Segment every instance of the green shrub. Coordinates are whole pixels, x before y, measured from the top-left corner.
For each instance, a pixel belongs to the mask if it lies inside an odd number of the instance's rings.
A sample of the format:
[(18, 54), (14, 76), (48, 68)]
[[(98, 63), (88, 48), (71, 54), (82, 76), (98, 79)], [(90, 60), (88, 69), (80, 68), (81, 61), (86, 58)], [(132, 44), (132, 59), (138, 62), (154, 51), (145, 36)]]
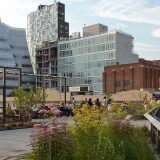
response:
[(0, 124), (0, 128), (3, 128), (4, 126), (4, 124)]
[(9, 130), (12, 129), (12, 125), (10, 124), (5, 124), (5, 126), (4, 124), (5, 128)]
[(143, 114), (134, 114), (136, 115), (132, 115), (131, 119), (138, 120), (146, 120), (146, 119)]

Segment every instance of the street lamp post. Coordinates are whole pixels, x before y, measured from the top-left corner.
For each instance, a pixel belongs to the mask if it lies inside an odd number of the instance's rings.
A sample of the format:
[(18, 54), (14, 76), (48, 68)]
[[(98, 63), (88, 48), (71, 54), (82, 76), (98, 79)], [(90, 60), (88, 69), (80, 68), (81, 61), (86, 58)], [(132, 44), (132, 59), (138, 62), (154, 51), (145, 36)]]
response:
[(6, 120), (6, 68), (3, 68), (3, 124), (5, 124)]

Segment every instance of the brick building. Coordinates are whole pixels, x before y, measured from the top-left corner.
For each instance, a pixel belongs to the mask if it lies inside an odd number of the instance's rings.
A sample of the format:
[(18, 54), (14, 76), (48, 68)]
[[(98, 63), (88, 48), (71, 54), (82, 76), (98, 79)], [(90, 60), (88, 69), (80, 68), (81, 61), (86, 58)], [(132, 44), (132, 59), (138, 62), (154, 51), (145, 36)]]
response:
[(103, 85), (104, 93), (113, 93), (123, 91), (137, 89), (135, 90), (144, 89), (150, 89), (159, 90), (160, 86), (160, 60), (158, 61), (147, 61), (143, 59), (139, 59), (139, 63), (126, 64), (120, 65), (107, 66), (104, 68), (103, 79)]

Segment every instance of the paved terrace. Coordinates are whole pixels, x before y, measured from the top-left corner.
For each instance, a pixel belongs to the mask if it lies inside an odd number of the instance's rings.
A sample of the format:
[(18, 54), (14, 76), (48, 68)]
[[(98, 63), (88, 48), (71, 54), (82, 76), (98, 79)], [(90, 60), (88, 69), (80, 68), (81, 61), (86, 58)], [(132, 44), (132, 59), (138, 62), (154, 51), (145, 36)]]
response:
[(4, 160), (10, 157), (25, 153), (29, 151), (30, 151), (31, 147), (29, 146), (30, 140), (30, 136), (32, 132), (32, 129), (16, 129), (18, 130), (14, 130), (0, 131), (0, 160)]

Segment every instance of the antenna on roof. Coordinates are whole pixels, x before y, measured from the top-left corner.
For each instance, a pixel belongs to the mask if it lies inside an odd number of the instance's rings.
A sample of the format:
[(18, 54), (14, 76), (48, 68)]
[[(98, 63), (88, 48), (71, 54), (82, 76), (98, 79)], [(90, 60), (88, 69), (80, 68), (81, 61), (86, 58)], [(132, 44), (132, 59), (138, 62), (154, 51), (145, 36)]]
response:
[(56, 0), (54, 0), (54, 3), (56, 3)]

